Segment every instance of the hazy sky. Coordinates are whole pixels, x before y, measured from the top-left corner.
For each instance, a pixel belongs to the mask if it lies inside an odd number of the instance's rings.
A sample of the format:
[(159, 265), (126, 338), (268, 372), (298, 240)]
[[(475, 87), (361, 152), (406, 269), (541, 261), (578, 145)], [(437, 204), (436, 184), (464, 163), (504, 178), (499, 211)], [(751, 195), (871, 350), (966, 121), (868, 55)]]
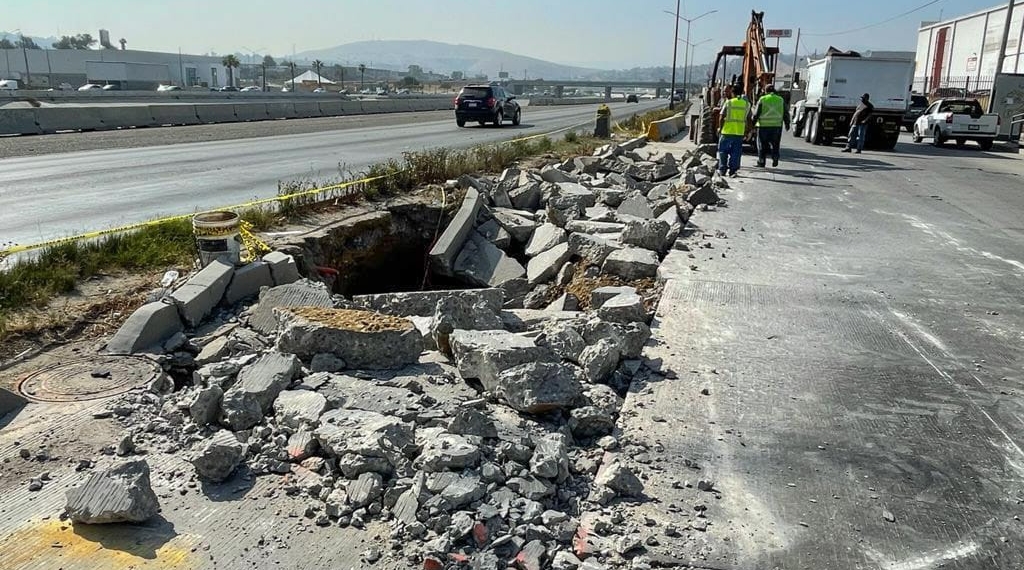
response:
[[(662, 12), (676, 9), (674, 0), (507, 0), (498, 2), (463, 0), (228, 0), (1, 0), (0, 30), (19, 30), (38, 37), (87, 32), (97, 36), (100, 28), (110, 29), (112, 41), (125, 37), (129, 48), (161, 51), (269, 53), (278, 56), (305, 50), (330, 47), (354, 41), (377, 39), (423, 39), (489, 47), (561, 63), (607, 67), (670, 65), (673, 17)], [(858, 0), (852, 3), (833, 0), (761, 0), (760, 6), (747, 1), (721, 0), (716, 2), (689, 0), (683, 2), (683, 14), (692, 18), (712, 9), (719, 10), (691, 25), (691, 43), (711, 39), (696, 48), (694, 61), (707, 61), (721, 44), (741, 44), (752, 6), (766, 10), (765, 25), (769, 28), (803, 28), (801, 52), (827, 48), (830, 44), (845, 49), (915, 49), (918, 23), (969, 13), (1002, 3), (998, 0), (940, 0), (915, 13), (863, 31), (831, 36), (825, 35), (871, 25), (925, 4), (930, 0)], [(793, 40), (783, 42), (784, 51), (792, 50)], [(685, 38), (685, 23), (679, 32)]]

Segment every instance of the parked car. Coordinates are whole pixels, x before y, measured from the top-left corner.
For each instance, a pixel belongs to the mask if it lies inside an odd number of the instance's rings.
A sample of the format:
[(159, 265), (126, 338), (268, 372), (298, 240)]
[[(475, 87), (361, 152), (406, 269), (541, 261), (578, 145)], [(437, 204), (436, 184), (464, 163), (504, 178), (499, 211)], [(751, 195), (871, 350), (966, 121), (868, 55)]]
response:
[(262, 91), (261, 87), (257, 86), (246, 86), (239, 91), (244, 92), (258, 92)]
[(626, 98), (626, 102), (629, 103), (639, 103), (639, 99), (637, 95), (635, 94), (628, 94)]
[(521, 108), (514, 95), (510, 94), (503, 87), (496, 85), (476, 84), (464, 86), (454, 101), (455, 107), (456, 122), (459, 127), (464, 127), (467, 121), (477, 121), (481, 126), (489, 122), (500, 128), (504, 120), (511, 118), (513, 124), (518, 126), (521, 122)]
[(913, 133), (913, 142), (920, 143), (927, 137), (931, 137), (933, 146), (940, 147), (948, 140), (954, 140), (958, 148), (963, 147), (967, 140), (976, 141), (983, 150), (990, 150), (998, 132), (1001, 118), (995, 113), (985, 113), (978, 101), (973, 99), (952, 98), (950, 99), (941, 99), (932, 103), (915, 122)]
[(327, 91), (327, 89), (322, 87), (319, 87), (315, 89), (314, 88), (313, 93), (326, 93)]
[(101, 89), (104, 91), (118, 91), (122, 90), (120, 84), (109, 84), (103, 85)]
[(928, 98), (923, 95), (912, 94), (910, 106), (904, 115), (902, 124), (907, 132), (913, 132), (914, 125), (917, 119), (929, 106)]
[(79, 87), (76, 91), (85, 91), (102, 90), (102, 85), (88, 83)]
[(182, 90), (180, 86), (174, 85), (159, 85), (155, 91), (161, 92), (178, 91)]
[(18, 89), (18, 81), (10, 79), (0, 80), (0, 90), (13, 91)]
[(223, 92), (238, 92), (239, 90), (238, 88), (234, 86), (229, 85), (227, 86), (220, 87), (218, 91)]

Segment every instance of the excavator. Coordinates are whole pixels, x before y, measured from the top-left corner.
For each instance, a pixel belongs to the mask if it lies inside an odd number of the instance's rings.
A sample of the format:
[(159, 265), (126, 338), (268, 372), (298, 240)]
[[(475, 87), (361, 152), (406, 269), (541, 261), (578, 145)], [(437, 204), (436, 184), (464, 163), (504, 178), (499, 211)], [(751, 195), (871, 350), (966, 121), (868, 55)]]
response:
[[(763, 22), (764, 12), (751, 11), (751, 20), (746, 33), (746, 39), (742, 46), (724, 46), (718, 54), (709, 81), (702, 91), (701, 111), (695, 139), (699, 144), (714, 144), (718, 141), (720, 126), (720, 116), (725, 86), (730, 85), (735, 89), (739, 86), (753, 106), (764, 93), (767, 87), (775, 83), (776, 67), (779, 56), (779, 48), (766, 46)], [(742, 57), (741, 72), (728, 78), (728, 73), (730, 58)], [(751, 144), (756, 144), (756, 129), (752, 124), (748, 124), (744, 142)], [(789, 91), (778, 90), (778, 94), (789, 104)]]

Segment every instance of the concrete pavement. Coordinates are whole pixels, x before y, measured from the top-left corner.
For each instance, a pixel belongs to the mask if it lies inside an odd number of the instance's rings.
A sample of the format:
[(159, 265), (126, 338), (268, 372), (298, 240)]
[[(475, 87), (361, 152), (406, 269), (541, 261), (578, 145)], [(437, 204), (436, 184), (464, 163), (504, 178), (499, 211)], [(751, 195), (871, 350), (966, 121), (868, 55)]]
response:
[[(439, 112), (434, 120), (412, 124), (393, 124), (384, 129), (374, 126), (291, 135), (125, 149), (28, 156), (0, 160), (0, 245), (32, 242), (159, 217), (243, 202), (252, 198), (274, 196), (278, 181), (301, 179), (317, 181), (339, 176), (339, 169), (358, 171), (373, 163), (411, 151), (440, 146), (459, 148), (543, 133), (593, 120), (594, 105), (565, 108), (526, 108), (521, 126), (456, 128), (451, 112)], [(646, 102), (639, 104), (613, 104), (613, 113), (623, 114), (651, 108), (662, 103)], [(180, 128), (164, 128), (145, 131), (171, 134)], [(113, 134), (132, 138), (134, 131), (119, 131)], [(25, 145), (41, 139), (18, 137)], [(293, 122), (274, 121), (279, 125)]]
[[(723, 195), (729, 206), (701, 215), (687, 237), (691, 252), (674, 251), (663, 265), (669, 276), (654, 328), (657, 344), (646, 349), (649, 364), (662, 372), (632, 386), (619, 425), (627, 457), (642, 470), (649, 502), (626, 509), (625, 520), (648, 520), (648, 554), (657, 561), (718, 569), (1007, 569), (1024, 567), (1021, 487), (1024, 483), (1024, 422), (1021, 281), (1024, 277), (1023, 162), (1015, 155), (900, 143), (895, 153), (840, 154), (840, 147), (811, 147), (786, 135), (780, 168), (756, 171), (748, 154), (741, 177)], [(712, 492), (697, 489), (701, 479), (714, 483)]]

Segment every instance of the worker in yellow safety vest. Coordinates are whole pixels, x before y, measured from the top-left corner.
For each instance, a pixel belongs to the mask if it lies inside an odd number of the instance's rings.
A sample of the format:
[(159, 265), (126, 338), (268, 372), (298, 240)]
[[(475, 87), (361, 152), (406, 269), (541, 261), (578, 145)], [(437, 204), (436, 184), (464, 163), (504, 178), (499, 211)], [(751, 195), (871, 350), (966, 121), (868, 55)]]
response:
[(721, 129), (718, 148), (719, 159), (718, 166), (719, 173), (724, 177), (728, 171), (728, 176), (735, 177), (740, 167), (742, 154), (742, 147), (750, 112), (750, 105), (742, 96), (742, 91), (738, 87), (734, 90), (732, 86), (726, 86), (723, 96), (724, 100), (721, 112)]
[(753, 119), (756, 123), (758, 156), (757, 166), (765, 168), (767, 157), (770, 151), (773, 167), (778, 166), (783, 125), (788, 129), (790, 125), (790, 117), (783, 98), (777, 94), (775, 86), (770, 84), (766, 89), (766, 93), (759, 99), (755, 109)]

